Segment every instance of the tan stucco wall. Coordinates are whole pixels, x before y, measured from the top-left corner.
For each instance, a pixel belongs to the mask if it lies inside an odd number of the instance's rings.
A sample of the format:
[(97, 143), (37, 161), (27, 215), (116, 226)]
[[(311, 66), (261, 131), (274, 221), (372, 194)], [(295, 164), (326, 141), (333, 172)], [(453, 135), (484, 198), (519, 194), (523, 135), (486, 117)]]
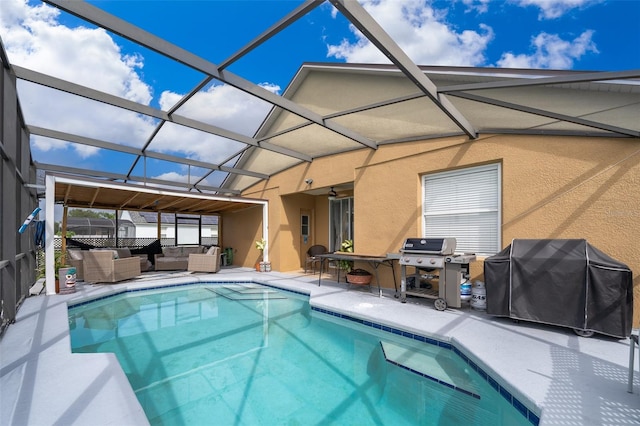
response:
[(261, 238), (262, 234), (263, 210), (262, 206), (256, 206), (230, 213), (226, 213), (222, 215), (221, 226), (221, 246), (225, 248), (229, 247), (233, 249), (233, 264), (253, 267), (256, 262), (260, 261), (260, 251), (255, 248), (255, 242)]
[[(508, 246), (513, 238), (585, 238), (593, 245), (613, 257), (629, 265), (634, 272), (635, 304), (634, 324), (639, 324), (640, 281), (637, 277), (640, 266), (640, 194), (637, 188), (640, 183), (640, 145), (637, 140), (576, 137), (497, 135), (488, 135), (471, 142), (462, 137), (381, 146), (377, 151), (364, 149), (333, 156), (315, 159), (311, 164), (302, 164), (277, 175), (247, 191), (242, 195), (268, 199), (270, 203), (270, 233), (272, 242), (271, 261), (275, 270), (287, 271), (300, 269), (297, 246), (299, 222), (299, 209), (314, 205), (317, 236), (328, 235), (328, 202), (325, 195), (315, 197), (294, 195), (315, 188), (324, 188), (353, 181), (355, 205), (355, 251), (373, 254), (397, 252), (404, 238), (421, 236), (421, 176), (427, 173), (498, 162), (502, 168), (502, 247)], [(472, 265), (473, 278), (482, 279), (482, 261)], [(391, 276), (382, 268), (382, 285), (393, 288)], [(255, 256), (245, 256), (245, 267), (255, 261)], [(312, 188), (303, 183), (305, 178), (313, 178)], [(237, 247), (247, 243), (237, 239)], [(250, 234), (246, 229), (237, 236)], [(247, 225), (234, 225), (241, 229)], [(249, 239), (255, 241), (257, 233)], [(225, 242), (229, 235), (225, 230)], [(248, 213), (234, 214), (239, 217)], [(257, 215), (251, 219), (262, 219)]]

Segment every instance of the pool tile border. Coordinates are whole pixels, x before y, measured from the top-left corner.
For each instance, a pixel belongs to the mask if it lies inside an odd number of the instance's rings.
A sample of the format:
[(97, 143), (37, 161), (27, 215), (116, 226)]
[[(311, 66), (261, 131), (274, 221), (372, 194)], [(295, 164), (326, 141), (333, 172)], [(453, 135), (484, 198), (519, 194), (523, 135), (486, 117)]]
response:
[[(538, 426), (541, 419), (523, 403), (514, 396), (494, 379), (472, 360), (451, 343), (441, 341), (432, 338), (363, 319), (317, 307), (311, 306), (312, 311), (315, 311), (353, 322), (418, 341), (454, 351), (459, 356), (486, 381), (492, 387), (533, 425)], [(245, 280), (230, 280), (194, 282), (184, 282), (146, 287), (122, 289), (99, 297), (82, 300), (75, 303), (71, 300), (68, 304), (69, 309), (128, 293), (196, 285), (219, 284), (258, 284), (284, 291), (308, 297), (309, 293), (288, 289), (257, 281), (244, 279)], [(465, 390), (454, 388), (462, 392), (467, 393)], [(429, 375), (425, 377), (430, 379)]]
[[(313, 306), (310, 308), (315, 311), (350, 321), (379, 330), (388, 332), (414, 340), (451, 350), (455, 353), (474, 370), (493, 388), (534, 426), (538, 426), (540, 422), (540, 418), (523, 403), (510, 393), (506, 388), (501, 385), (471, 359), (463, 353), (453, 344), (403, 330), (344, 314)], [(453, 388), (462, 392), (467, 393), (467, 392), (454, 386)], [(422, 375), (420, 372), (415, 373)]]

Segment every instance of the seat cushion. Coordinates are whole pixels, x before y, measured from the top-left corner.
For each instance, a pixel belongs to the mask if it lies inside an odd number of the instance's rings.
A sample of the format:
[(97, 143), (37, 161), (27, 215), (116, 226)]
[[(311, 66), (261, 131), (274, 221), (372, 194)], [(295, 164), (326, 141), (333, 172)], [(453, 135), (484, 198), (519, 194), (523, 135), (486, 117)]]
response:
[(182, 256), (187, 257), (191, 254), (200, 254), (204, 253), (204, 246), (182, 246)]
[(163, 249), (163, 253), (165, 257), (177, 257), (182, 256), (182, 247), (178, 246), (173, 246), (171, 247), (164, 247)]

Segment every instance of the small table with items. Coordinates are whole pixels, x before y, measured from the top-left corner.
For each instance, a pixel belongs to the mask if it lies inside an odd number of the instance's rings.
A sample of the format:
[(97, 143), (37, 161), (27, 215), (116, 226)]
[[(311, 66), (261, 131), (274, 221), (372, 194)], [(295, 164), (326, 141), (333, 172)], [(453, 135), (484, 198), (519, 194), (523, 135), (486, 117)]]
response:
[[(389, 253), (385, 256), (365, 255), (343, 252), (336, 252), (332, 253), (322, 254), (315, 256), (321, 260), (318, 284), (320, 287), (323, 267), (325, 262), (332, 261), (349, 261), (347, 262), (361, 261), (366, 262), (374, 269), (376, 282), (377, 283), (379, 296), (382, 295), (378, 273), (378, 267), (381, 265), (385, 265), (391, 267), (394, 281), (394, 287), (397, 295), (398, 289), (396, 281), (395, 270), (393, 262), (399, 259), (401, 255), (397, 254)], [(340, 282), (340, 267), (337, 270), (337, 281)]]

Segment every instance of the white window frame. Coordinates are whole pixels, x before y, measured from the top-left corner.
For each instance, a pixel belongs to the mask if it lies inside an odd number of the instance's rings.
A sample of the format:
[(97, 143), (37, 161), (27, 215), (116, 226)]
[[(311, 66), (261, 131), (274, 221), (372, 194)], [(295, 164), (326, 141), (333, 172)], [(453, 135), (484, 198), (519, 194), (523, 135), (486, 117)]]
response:
[(422, 227), (423, 237), (435, 238), (454, 237), (457, 241), (457, 252), (467, 252), (482, 256), (489, 256), (501, 251), (501, 196), (502, 183), (500, 163), (485, 165), (423, 175), (422, 180)]

